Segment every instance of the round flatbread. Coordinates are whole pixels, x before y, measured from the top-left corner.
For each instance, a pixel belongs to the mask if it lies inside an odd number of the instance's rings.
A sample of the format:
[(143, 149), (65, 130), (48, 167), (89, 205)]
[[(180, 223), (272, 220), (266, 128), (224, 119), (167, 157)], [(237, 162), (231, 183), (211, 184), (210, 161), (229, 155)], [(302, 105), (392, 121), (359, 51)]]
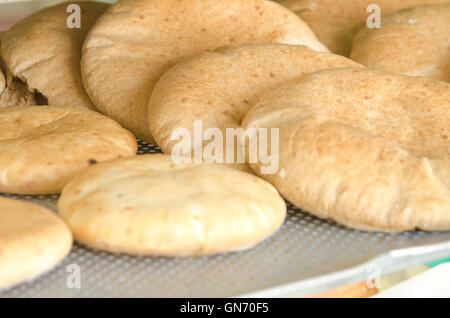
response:
[(72, 236), (70, 231), (63, 221), (55, 214), (41, 206), (0, 197), (0, 290), (12, 287), (18, 284), (32, 279), (52, 269), (68, 255), (72, 246)]
[(362, 63), (368, 67), (412, 76), (422, 76), (444, 81), (450, 81), (450, 38), (448, 34), (450, 30), (450, 3), (443, 5), (434, 5), (414, 7), (383, 18), (382, 28), (378, 29), (362, 28), (354, 39), (351, 58)]
[[(29, 91), (26, 84), (20, 80), (16, 78), (10, 78), (9, 83), (6, 77), (5, 68), (3, 62), (0, 57), (0, 108), (4, 107), (13, 106), (32, 105), (36, 105), (37, 103), (35, 94)], [(0, 51), (1, 49), (1, 40), (5, 32), (0, 32)]]
[(298, 14), (312, 29), (318, 37), (332, 52), (346, 56), (349, 56), (353, 38), (358, 30), (365, 24), (368, 18), (374, 13), (373, 8), (369, 13), (367, 8), (371, 5), (378, 5), (381, 10), (381, 20), (383, 21), (385, 15), (392, 14), (399, 10), (423, 4), (445, 3), (449, 0), (347, 0), (343, 1), (329, 0), (276, 0)]
[[(48, 105), (77, 106), (93, 109), (95, 108), (84, 90), (81, 78), (80, 64), (82, 44), (86, 35), (99, 16), (104, 13), (108, 5), (103, 3), (84, 1), (80, 2), (66, 2), (39, 11), (20, 21), (5, 33), (2, 43), (1, 54), (8, 71), (12, 76), (20, 79), (27, 84), (28, 90), (32, 92), (37, 91), (45, 97)], [(79, 12), (81, 23), (79, 29), (75, 22), (74, 17)]]
[(327, 51), (326, 47), (321, 44), (307, 25), (293, 13), (276, 3), (262, 0), (192, 0), (178, 1), (156, 0), (122, 0), (113, 6), (100, 18), (87, 37), (83, 48), (82, 69), (83, 80), (87, 91), (94, 103), (100, 111), (115, 119), (141, 139), (153, 141), (147, 122), (147, 105), (154, 86), (162, 74), (172, 65), (195, 53), (231, 44), (250, 43), (275, 43), (302, 44), (319, 51)]
[(72, 176), (82, 169), (98, 162), (135, 155), (137, 150), (137, 142), (133, 135), (112, 120), (96, 112), (82, 108), (58, 106), (20, 106), (0, 109), (0, 174), (0, 193), (39, 194), (48, 194), (59, 193)]
[[(0, 57), (0, 97), (3, 91), (6, 86), (6, 79), (3, 70), (3, 64)], [(0, 32), (0, 50), (1, 48), (1, 40), (4, 33), (5, 32)]]
[[(268, 90), (276, 87), (286, 81), (305, 74), (329, 68), (350, 67), (359, 67), (360, 65), (346, 58), (333, 54), (314, 51), (304, 46), (300, 46), (277, 44), (255, 44), (221, 48), (213, 52), (204, 52), (182, 61), (164, 74), (154, 88), (149, 104), (148, 118), (151, 131), (157, 143), (165, 153), (172, 153), (173, 147), (181, 142), (176, 138), (172, 138), (172, 134), (179, 128), (187, 129), (190, 133), (191, 155), (195, 154), (193, 149), (201, 145), (203, 150), (211, 144), (211, 140), (195, 145), (194, 137), (196, 133), (194, 129), (194, 121), (201, 121), (202, 129), (202, 134), (210, 128), (219, 129), (224, 137), (221, 148), (222, 158), (214, 158), (225, 161), (228, 150), (235, 151), (236, 144), (227, 143), (233, 149), (227, 149), (227, 144), (225, 138), (227, 129), (240, 127), (242, 119), (262, 94)], [(232, 165), (238, 168), (242, 165)]]
[(218, 165), (196, 164), (177, 164), (167, 155), (144, 155), (132, 158), (119, 160), (90, 167), (78, 175), (65, 187), (58, 204), (59, 214), (67, 223), (78, 241), (92, 247), (116, 253), (167, 256), (184, 256), (203, 255), (243, 250), (254, 246), (275, 232), (282, 224), (286, 215), (286, 205), (276, 190), (267, 182), (255, 176)]
[[(329, 218), (353, 228), (374, 231), (404, 231), (418, 228), (424, 230), (450, 230), (450, 84), (444, 82), (361, 69), (340, 69), (323, 71), (306, 75), (265, 94), (248, 114), (243, 123), (243, 128), (279, 128), (279, 169), (276, 174), (264, 175), (285, 197), (297, 206), (322, 218)], [(262, 162), (250, 166), (258, 173)]]
[[(0, 57), (0, 97), (3, 91), (6, 86), (6, 80), (3, 69), (3, 63)], [(1, 48), (1, 42), (3, 35), (6, 32), (0, 31), (0, 50)]]
[(5, 77), (0, 65), (0, 97), (1, 95), (4, 90), (6, 86), (6, 82)]
[(36, 95), (28, 90), (27, 85), (23, 82), (17, 79), (13, 79), (8, 83), (7, 83), (6, 87), (0, 95), (0, 108), (12, 106), (29, 106), (37, 104)]

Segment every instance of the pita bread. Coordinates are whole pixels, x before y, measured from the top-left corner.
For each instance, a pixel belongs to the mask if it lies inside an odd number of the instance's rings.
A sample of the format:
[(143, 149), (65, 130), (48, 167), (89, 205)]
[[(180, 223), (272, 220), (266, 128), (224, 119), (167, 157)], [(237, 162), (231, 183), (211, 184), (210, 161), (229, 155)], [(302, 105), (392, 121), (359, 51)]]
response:
[(318, 37), (332, 52), (349, 57), (353, 38), (360, 27), (362, 27), (373, 12), (367, 12), (368, 5), (375, 4), (380, 7), (382, 16), (394, 13), (399, 10), (423, 4), (445, 3), (449, 0), (379, 0), (375, 1), (371, 0), (347, 0), (343, 1), (329, 0), (276, 0), (298, 14), (312, 29)]
[[(278, 188), (282, 195), (300, 208), (322, 218), (330, 218), (340, 223), (356, 229), (372, 231), (405, 231), (417, 228), (430, 231), (450, 230), (450, 84), (443, 82), (363, 69), (340, 69), (323, 71), (305, 75), (265, 94), (248, 114), (243, 123), (244, 128), (252, 127), (279, 128), (280, 139), (279, 170), (277, 174), (263, 176)], [(260, 163), (251, 166), (258, 173)]]
[(63, 260), (70, 252), (72, 245), (72, 238), (71, 233), (65, 223), (49, 210), (37, 205), (0, 197), (0, 290), (12, 287), (18, 284), (32, 279), (50, 270)]
[[(167, 153), (171, 153), (173, 148), (179, 141), (170, 139), (173, 132), (178, 128), (187, 128), (191, 133), (191, 145), (194, 150), (194, 120), (202, 120), (203, 132), (210, 128), (220, 129), (225, 137), (227, 128), (239, 128), (242, 120), (250, 108), (264, 92), (303, 74), (330, 68), (349, 67), (360, 67), (358, 64), (346, 58), (333, 54), (314, 51), (304, 46), (298, 46), (278, 44), (256, 44), (222, 48), (213, 52), (203, 52), (178, 64), (165, 73), (154, 88), (149, 104), (149, 127), (158, 145)], [(203, 143), (203, 149), (212, 142), (208, 141)], [(225, 144), (222, 153), (226, 154)], [(242, 164), (233, 166), (241, 168)]]
[(36, 105), (37, 103), (35, 94), (29, 91), (26, 84), (21, 81), (17, 79), (13, 79), (12, 81), (8, 83), (6, 87), (0, 95), (0, 109), (4, 107), (15, 106), (25, 106)]
[[(0, 97), (3, 91), (6, 86), (6, 79), (2, 68), (3, 64), (1, 60), (0, 58)], [(4, 33), (5, 32), (0, 32), (0, 50), (1, 48), (1, 40)]]
[[(76, 106), (95, 109), (84, 90), (81, 79), (80, 65), (82, 44), (87, 33), (96, 20), (108, 8), (107, 4), (95, 2), (66, 2), (42, 10), (20, 21), (6, 32), (3, 39), (1, 53), (3, 59), (7, 67), (7, 72), (27, 83), (29, 91), (37, 91), (47, 99), (49, 105)], [(81, 7), (81, 28), (69, 28), (66, 23), (72, 13), (66, 12), (70, 3)]]
[(178, 1), (156, 0), (122, 0), (110, 8), (99, 20), (87, 37), (84, 45), (82, 63), (82, 75), (87, 92), (100, 111), (115, 119), (141, 139), (148, 141), (153, 141), (147, 122), (147, 105), (154, 86), (159, 78), (168, 68), (192, 54), (206, 50), (211, 50), (224, 45), (247, 43), (275, 43), (302, 44), (319, 51), (328, 50), (320, 43), (307, 25), (293, 13), (274, 2), (261, 0), (192, 0)]
[(6, 82), (4, 74), (0, 66), (0, 97), (1, 95), (4, 90), (6, 86)]
[(254, 246), (275, 232), (282, 224), (286, 216), (286, 205), (276, 190), (267, 182), (255, 176), (218, 165), (196, 164), (175, 164), (169, 155), (143, 155), (93, 166), (76, 176), (64, 189), (58, 204), (59, 213), (71, 229), (76, 240), (91, 247), (115, 253), (166, 256), (196, 256), (243, 250)]
[[(4, 63), (0, 58), (0, 108), (9, 106), (18, 105), (35, 105), (36, 101), (35, 97), (32, 93), (28, 91), (26, 84), (19, 80), (15, 79), (10, 80), (8, 86), (7, 83), (6, 76), (4, 72)], [(1, 40), (5, 32), (0, 32), (0, 51), (1, 49)]]
[(450, 30), (450, 3), (442, 5), (421, 6), (401, 11), (393, 15), (384, 18), (382, 29), (372, 29), (362, 28), (355, 38), (351, 58), (371, 68), (389, 71), (401, 74), (415, 76), (422, 76), (444, 81), (450, 81), (450, 38), (448, 34)]
[(19, 106), (0, 109), (0, 174), (0, 193), (37, 194), (50, 194), (59, 193), (72, 176), (80, 170), (92, 164), (108, 160), (136, 155), (137, 143), (135, 138), (118, 124), (112, 120), (98, 113), (82, 108), (58, 106)]

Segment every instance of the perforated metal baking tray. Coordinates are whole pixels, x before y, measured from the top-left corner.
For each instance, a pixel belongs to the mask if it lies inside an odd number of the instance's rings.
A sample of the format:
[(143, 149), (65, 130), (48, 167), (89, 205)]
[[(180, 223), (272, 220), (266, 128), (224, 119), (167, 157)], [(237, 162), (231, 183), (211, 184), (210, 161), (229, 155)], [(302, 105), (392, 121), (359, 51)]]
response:
[[(418, 231), (399, 234), (368, 233), (356, 231), (340, 226), (331, 221), (320, 220), (288, 204), (289, 215), (284, 225), (276, 234), (252, 250), (238, 253), (196, 258), (179, 258), (137, 257), (126, 255), (115, 255), (89, 248), (76, 243), (70, 255), (55, 269), (31, 282), (25, 283), (0, 293), (0, 297), (235, 297), (243, 296), (256, 297), (296, 297), (308, 295), (330, 289), (348, 283), (371, 279), (374, 274), (380, 275), (418, 264), (450, 256), (450, 232), (440, 233), (427, 233)], [(56, 211), (57, 196), (27, 196), (5, 195), (12, 198), (34, 202)], [(68, 270), (72, 264), (78, 265), (80, 270), (80, 288), (67, 283), (73, 273)], [(159, 148), (140, 142), (139, 154), (160, 152)]]

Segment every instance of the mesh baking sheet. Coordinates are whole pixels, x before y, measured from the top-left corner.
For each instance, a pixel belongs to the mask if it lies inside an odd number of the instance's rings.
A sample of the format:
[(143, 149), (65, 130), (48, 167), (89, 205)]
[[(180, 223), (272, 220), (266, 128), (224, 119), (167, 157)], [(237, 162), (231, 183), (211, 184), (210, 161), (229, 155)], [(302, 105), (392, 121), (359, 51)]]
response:
[[(302, 296), (328, 289), (344, 283), (355, 282), (371, 275), (370, 269), (377, 265), (375, 272), (386, 273), (419, 263), (439, 259), (450, 255), (450, 232), (440, 233), (428, 233), (417, 231), (399, 234), (368, 233), (351, 230), (329, 221), (320, 220), (296, 208), (288, 203), (288, 218), (280, 230), (273, 236), (255, 248), (248, 251), (207, 257), (187, 258), (140, 257), (125, 255), (115, 255), (89, 248), (76, 243), (71, 253), (57, 268), (32, 281), (0, 293), (0, 297), (216, 297), (251, 296)], [(57, 196), (29, 196), (5, 195), (12, 198), (34, 202), (56, 211)], [(72, 276), (68, 269), (73, 263), (80, 267), (80, 289), (66, 283)], [(139, 154), (160, 152), (159, 148), (140, 141)]]

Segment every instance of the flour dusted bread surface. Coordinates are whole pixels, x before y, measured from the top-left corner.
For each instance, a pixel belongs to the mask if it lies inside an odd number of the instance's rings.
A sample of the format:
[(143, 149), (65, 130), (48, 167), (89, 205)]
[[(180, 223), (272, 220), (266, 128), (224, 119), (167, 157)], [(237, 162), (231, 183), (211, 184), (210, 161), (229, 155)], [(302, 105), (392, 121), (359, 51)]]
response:
[(194, 136), (194, 121), (202, 120), (203, 130), (210, 128), (219, 128), (226, 137), (226, 129), (240, 127), (243, 118), (251, 107), (264, 92), (303, 74), (330, 68), (349, 67), (359, 67), (359, 64), (340, 56), (328, 53), (314, 51), (304, 46), (299, 46), (279, 44), (255, 44), (251, 45), (232, 46), (221, 48), (213, 52), (204, 52), (187, 59), (173, 67), (163, 75), (155, 87), (149, 103), (148, 119), (150, 129), (157, 143), (165, 153), (170, 153), (177, 140), (171, 140), (171, 134), (178, 128), (185, 128), (191, 131), (191, 136)]
[(388, 15), (402, 9), (424, 4), (436, 4), (450, 2), (447, 0), (379, 0), (375, 1), (371, 0), (276, 0), (298, 14), (312, 29), (320, 40), (333, 52), (342, 55), (349, 56), (352, 44), (352, 40), (359, 28), (366, 24), (367, 18), (374, 12), (367, 13), (367, 7), (372, 4), (376, 4), (381, 8), (382, 20)]
[[(27, 84), (29, 92), (37, 91), (47, 99), (49, 105), (76, 106), (95, 109), (84, 89), (81, 79), (80, 65), (82, 44), (86, 35), (96, 20), (106, 9), (108, 5), (103, 3), (84, 1), (79, 2), (66, 2), (42, 10), (23, 19), (5, 33), (2, 41), (1, 54), (6, 65), (8, 74), (18, 78)], [(65, 11), (70, 4), (75, 4), (81, 7), (81, 28), (68, 28), (67, 19), (72, 14)]]
[(384, 17), (382, 21), (382, 28), (378, 29), (362, 28), (355, 37), (351, 54), (351, 58), (371, 68), (389, 71), (412, 76), (422, 76), (444, 81), (450, 81), (450, 1), (449, 4), (421, 6), (401, 11), (393, 15)]
[(34, 278), (50, 270), (69, 254), (72, 244), (72, 237), (70, 231), (63, 221), (56, 215), (50, 211), (37, 205), (0, 197), (0, 290), (11, 287)]
[(59, 193), (72, 176), (80, 170), (95, 163), (113, 159), (135, 155), (137, 150), (137, 142), (133, 135), (112, 120), (96, 112), (82, 108), (58, 106), (19, 106), (0, 109), (0, 174), (0, 193), (39, 194), (48, 194)]
[(119, 160), (90, 167), (75, 177), (63, 191), (58, 204), (59, 214), (67, 223), (73, 232), (75, 239), (87, 245), (110, 252), (149, 255), (180, 256), (203, 255), (235, 251), (250, 248), (275, 232), (282, 224), (286, 215), (285, 203), (276, 190), (267, 182), (255, 176), (217, 165), (197, 164), (175, 164), (169, 155), (145, 155), (132, 158)]
[(307, 25), (293, 13), (276, 3), (262, 0), (190, 0), (178, 1), (156, 0), (122, 0), (110, 8), (99, 20), (87, 37), (84, 46), (82, 62), (82, 75), (87, 92), (99, 110), (118, 121), (140, 138), (149, 141), (153, 140), (147, 124), (147, 105), (154, 86), (162, 74), (172, 65), (195, 53), (231, 44), (250, 43), (275, 43), (302, 44), (319, 51), (327, 51), (326, 47), (321, 44)]
[[(363, 230), (392, 231), (404, 231), (419, 228), (425, 230), (450, 230), (450, 85), (444, 82), (361, 69), (324, 70), (303, 76), (265, 94), (244, 120), (243, 128), (252, 127), (280, 128), (280, 169), (278, 174), (264, 176), (289, 200), (297, 206), (322, 218), (331, 218), (347, 226)], [(259, 164), (251, 166), (258, 172)]]

